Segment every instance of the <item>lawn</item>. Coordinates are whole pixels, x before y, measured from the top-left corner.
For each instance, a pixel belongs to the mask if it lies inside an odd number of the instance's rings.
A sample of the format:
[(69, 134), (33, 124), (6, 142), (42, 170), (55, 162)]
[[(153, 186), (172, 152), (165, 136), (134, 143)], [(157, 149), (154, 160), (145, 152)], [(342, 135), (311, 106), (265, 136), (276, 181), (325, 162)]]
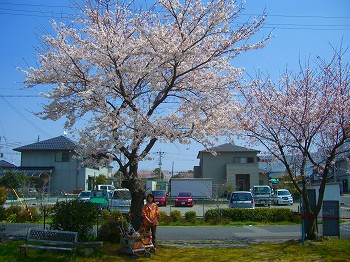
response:
[[(174, 261), (178, 262), (185, 261), (193, 262), (212, 261), (218, 262), (225, 261), (303, 261), (349, 261), (350, 255), (350, 239), (324, 239), (317, 242), (306, 241), (304, 245), (297, 241), (289, 241), (281, 243), (240, 243), (232, 244), (228, 247), (222, 247), (224, 243), (214, 243), (209, 244), (197, 243), (180, 243), (176, 246), (161, 242), (156, 253), (151, 255), (151, 258), (146, 258), (141, 255), (137, 261)], [(102, 249), (97, 252), (94, 257), (84, 257), (80, 251), (76, 261), (82, 261), (86, 262), (101, 261), (105, 262), (112, 261), (131, 261), (130, 256), (124, 255), (116, 255), (119, 245), (115, 244), (104, 243)], [(69, 257), (63, 252), (54, 253), (37, 250), (30, 250), (27, 257), (21, 256), (21, 261), (54, 261), (70, 261)], [(4, 242), (0, 242), (0, 261), (18, 261), (18, 246), (22, 241), (8, 241)]]

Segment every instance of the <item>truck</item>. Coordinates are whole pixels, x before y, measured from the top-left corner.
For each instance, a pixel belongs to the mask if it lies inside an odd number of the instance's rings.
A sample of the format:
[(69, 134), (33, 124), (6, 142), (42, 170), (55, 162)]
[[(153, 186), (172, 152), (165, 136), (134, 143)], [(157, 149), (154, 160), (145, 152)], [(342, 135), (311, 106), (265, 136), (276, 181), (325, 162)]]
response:
[(191, 192), (194, 198), (197, 199), (211, 199), (212, 197), (212, 179), (210, 178), (172, 178), (170, 181), (170, 194), (171, 198), (175, 198), (180, 192)]
[(257, 186), (253, 186), (253, 190), (252, 191), (254, 199), (255, 205), (258, 206), (260, 205), (269, 206), (272, 204), (272, 190), (269, 185), (255, 185)]
[(99, 211), (101, 211), (104, 209), (108, 209), (109, 197), (109, 193), (105, 190), (92, 190), (91, 192), (90, 199), (89, 201), (94, 204), (95, 204)]
[(155, 180), (148, 179), (146, 182), (146, 194), (151, 193), (151, 191), (156, 190), (157, 188), (157, 181)]

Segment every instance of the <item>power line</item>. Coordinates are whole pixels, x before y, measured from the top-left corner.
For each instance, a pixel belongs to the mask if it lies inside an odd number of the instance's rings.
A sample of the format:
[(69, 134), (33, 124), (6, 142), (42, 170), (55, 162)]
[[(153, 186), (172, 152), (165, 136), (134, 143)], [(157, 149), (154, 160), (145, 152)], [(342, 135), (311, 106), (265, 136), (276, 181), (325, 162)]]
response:
[(26, 97), (30, 98), (28, 97), (43, 97), (39, 95), (0, 95), (1, 98), (6, 98), (4, 97), (9, 98), (13, 98), (13, 97), (15, 98)]
[(0, 5), (11, 5), (20, 6), (37, 7), (42, 7), (59, 8), (68, 8), (71, 6), (62, 6), (64, 5), (60, 6), (52, 5), (36, 4), (22, 3), (16, 3), (2, 2), (4, 3), (0, 3)]
[(36, 128), (36, 129), (49, 137), (51, 136), (43, 130), (34, 123), (27, 118), (15, 107), (10, 103), (3, 97), (1, 97), (4, 102), (14, 111), (23, 119), (31, 125)]
[[(299, 15), (271, 14), (267, 14), (268, 17), (280, 17), (299, 18), (313, 18), (332, 19), (350, 19), (350, 16), (332, 16), (312, 15)], [(17, 3), (3, 2), (5, 3), (0, 3), (0, 5), (18, 6), (35, 7), (55, 8), (72, 8), (72, 6), (62, 5), (55, 5), (37, 4), (21, 3)], [(246, 16), (260, 16), (263, 14), (259, 13), (242, 13), (239, 15)]]
[[(0, 8), (0, 10), (4, 10), (6, 12), (0, 12), (0, 14), (22, 16), (40, 17), (61, 18), (67, 18), (70, 16), (78, 16), (78, 14), (72, 13), (59, 13), (51, 11), (35, 11), (26, 9), (4, 8)], [(311, 30), (350, 30), (350, 28), (338, 28), (334, 29), (334, 27), (346, 27), (350, 26), (350, 25), (342, 25), (338, 24), (334, 25), (310, 24), (273, 24), (265, 23), (263, 27), (266, 28), (272, 28), (292, 30), (296, 29)], [(310, 15), (295, 15), (273, 14), (267, 14), (267, 17), (299, 18), (336, 19), (350, 19), (350, 16), (332, 16)], [(72, 8), (69, 6), (55, 6), (40, 4), (20, 4), (4, 3), (0, 3), (0, 5), (18, 6), (31, 7), (59, 8)], [(248, 13), (246, 14), (242, 13), (241, 16), (261, 16), (261, 14)], [(316, 27), (331, 27), (329, 28), (314, 28)], [(23, 12), (21, 13), (12, 13), (14, 12)]]
[[(350, 19), (350, 16), (329, 16), (311, 15), (293, 15), (275, 14), (268, 14), (265, 16), (270, 17), (277, 17), (294, 18), (314, 18), (331, 19)], [(261, 14), (243, 14), (243, 13), (239, 15), (246, 16), (261, 16)]]

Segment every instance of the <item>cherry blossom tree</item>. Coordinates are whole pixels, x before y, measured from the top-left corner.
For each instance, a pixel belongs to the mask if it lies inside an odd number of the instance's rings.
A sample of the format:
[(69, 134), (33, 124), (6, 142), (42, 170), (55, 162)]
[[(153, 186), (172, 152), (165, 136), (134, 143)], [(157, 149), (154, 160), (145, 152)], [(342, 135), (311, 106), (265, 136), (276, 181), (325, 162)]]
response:
[[(346, 142), (349, 136), (350, 112), (350, 76), (349, 65), (343, 61), (345, 52), (335, 50), (332, 59), (328, 62), (318, 57), (313, 69), (310, 65), (300, 66), (300, 72), (296, 74), (288, 70), (277, 83), (260, 76), (245, 88), (241, 89), (243, 96), (241, 110), (241, 122), (244, 133), (249, 137), (251, 142), (261, 144), (278, 160), (283, 163), (287, 174), (302, 197), (305, 204), (304, 210), (307, 223), (306, 236), (309, 240), (318, 238), (317, 217), (322, 206), (325, 187), (327, 180), (332, 174), (333, 166), (335, 159), (341, 157), (349, 148)], [(321, 176), (318, 200), (315, 207), (311, 205), (307, 192), (310, 182), (310, 176), (312, 171), (307, 168), (311, 165)], [(297, 175), (301, 177), (301, 181), (297, 181)]]
[[(137, 228), (145, 191), (141, 186), (137, 172), (139, 162), (145, 159), (152, 148), (159, 141), (163, 142), (188, 144), (192, 141), (196, 141), (206, 146), (212, 146), (213, 138), (229, 135), (235, 130), (227, 122), (234, 123), (236, 119), (236, 102), (233, 90), (238, 86), (242, 70), (233, 66), (231, 61), (243, 52), (264, 47), (270, 36), (263, 37), (259, 40), (251, 39), (261, 28), (265, 20), (265, 15), (242, 23), (237, 21), (243, 7), (227, 0), (208, 1), (202, 2), (198, 0), (158, 0), (149, 8), (136, 8), (137, 1), (91, 1), (82, 9), (82, 17), (68, 25), (51, 21), (56, 35), (44, 36), (43, 43), (45, 48), (39, 52), (38, 67), (24, 70), (27, 88), (39, 85), (47, 88), (43, 94), (50, 101), (38, 115), (44, 119), (56, 120), (63, 117), (67, 119), (65, 128), (72, 130), (78, 127), (81, 151), (88, 161), (117, 162), (124, 177), (124, 185), (130, 189), (132, 194), (132, 221)], [(89, 121), (83, 128), (78, 125), (82, 119)]]

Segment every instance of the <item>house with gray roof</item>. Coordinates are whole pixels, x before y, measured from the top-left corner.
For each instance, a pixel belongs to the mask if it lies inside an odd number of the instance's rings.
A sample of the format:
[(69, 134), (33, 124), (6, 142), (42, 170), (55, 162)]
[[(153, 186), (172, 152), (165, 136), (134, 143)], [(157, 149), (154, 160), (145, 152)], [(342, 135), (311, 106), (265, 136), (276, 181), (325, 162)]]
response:
[(258, 157), (257, 155), (260, 151), (243, 147), (228, 143), (204, 150), (199, 152), (197, 157), (200, 161), (199, 166), (194, 167), (194, 176), (197, 178), (212, 178), (213, 184), (218, 184), (231, 185), (234, 190), (249, 190), (255, 185), (269, 184), (269, 175), (265, 172), (259, 173)]
[(10, 163), (4, 160), (0, 160), (0, 178), (5, 172), (10, 171), (10, 172), (16, 169), (16, 165)]
[(93, 178), (101, 174), (105, 175), (107, 177), (111, 177), (111, 169), (103, 167), (98, 169), (90, 167), (82, 166), (81, 158), (76, 154), (77, 144), (73, 141), (65, 136), (59, 136), (57, 137), (23, 146), (13, 149), (13, 150), (21, 153), (21, 165), (16, 169), (15, 173), (22, 173), (28, 176), (44, 178), (48, 181), (45, 190), (52, 193), (61, 191), (71, 193), (77, 190), (86, 190), (91, 189)]

